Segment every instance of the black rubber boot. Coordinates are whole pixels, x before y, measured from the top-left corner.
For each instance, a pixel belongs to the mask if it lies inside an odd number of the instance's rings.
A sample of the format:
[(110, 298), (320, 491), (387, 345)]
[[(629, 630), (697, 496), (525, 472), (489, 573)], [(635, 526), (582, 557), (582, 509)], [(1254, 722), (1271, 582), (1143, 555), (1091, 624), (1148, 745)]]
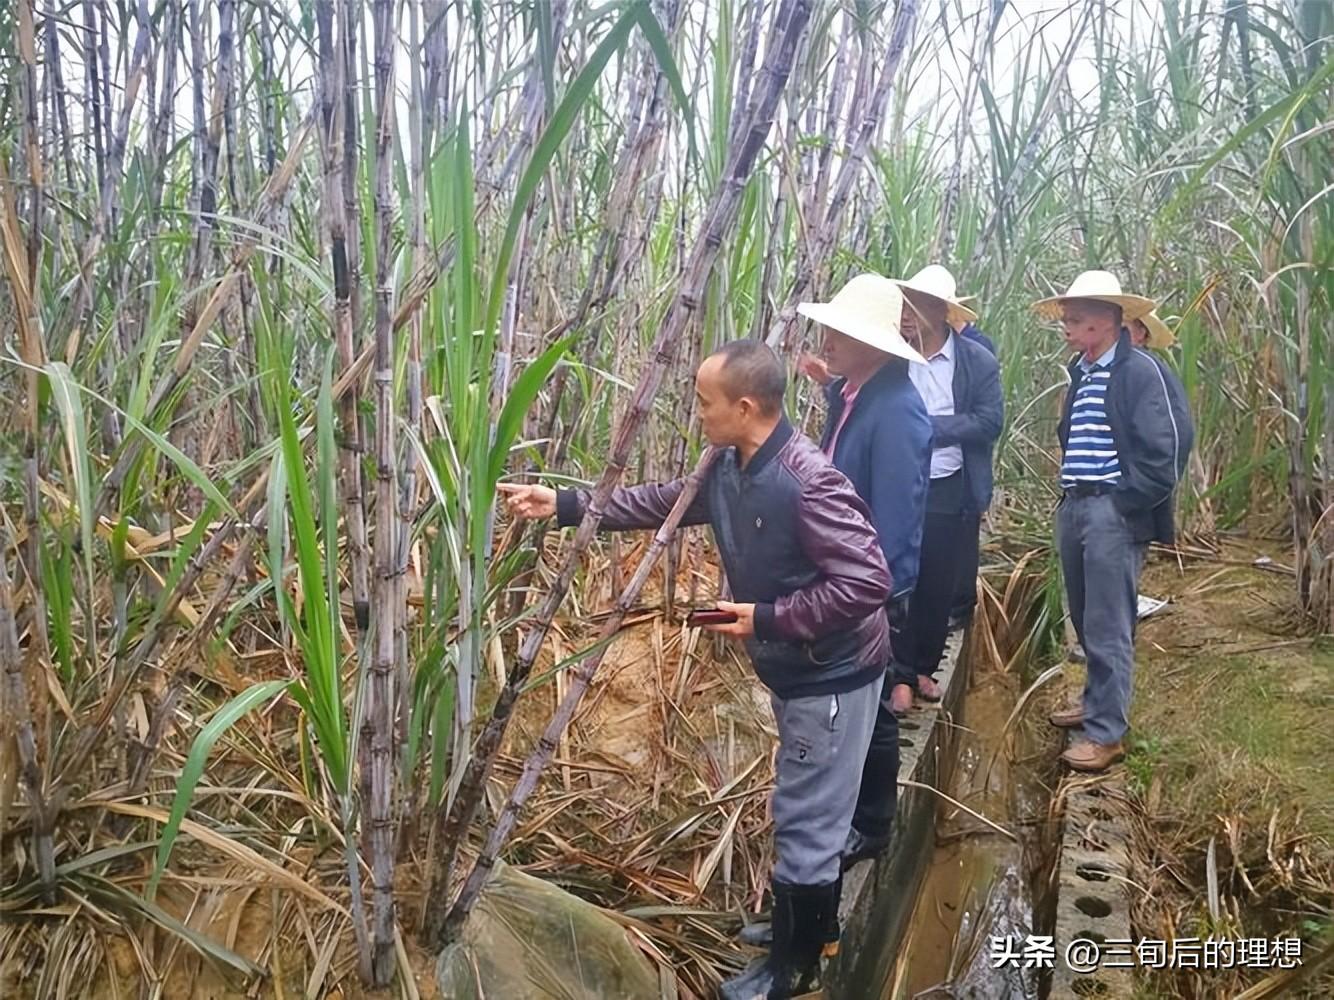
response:
[(820, 960), (832, 927), (837, 927), (837, 895), (841, 889), (841, 880), (823, 885), (796, 885), (774, 881), (773, 936), (769, 955), (721, 985), (720, 996), (725, 1000), (784, 1000), (819, 988)]
[[(832, 891), (832, 906), (830, 912), (831, 921), (826, 935), (824, 953), (827, 958), (837, 953), (837, 947), (841, 934), (838, 913), (841, 897), (843, 878), (841, 871)], [(769, 947), (773, 940), (773, 928), (771, 920), (760, 919), (744, 926), (738, 934), (738, 941), (753, 947)]]
[(851, 828), (841, 858), (842, 870), (845, 872), (862, 861), (879, 857), (887, 850), (891, 840), (891, 835), (871, 836), (863, 834), (855, 828)]

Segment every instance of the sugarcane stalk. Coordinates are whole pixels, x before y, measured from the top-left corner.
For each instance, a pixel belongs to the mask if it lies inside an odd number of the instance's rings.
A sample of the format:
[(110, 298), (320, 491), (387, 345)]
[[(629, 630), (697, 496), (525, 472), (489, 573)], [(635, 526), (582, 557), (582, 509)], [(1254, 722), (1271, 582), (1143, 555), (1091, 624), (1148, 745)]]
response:
[[(162, 33), (162, 59), (164, 71), (157, 110), (151, 114), (149, 130), (149, 159), (152, 166), (149, 179), (150, 210), (159, 210), (164, 186), (166, 152), (173, 134), (175, 86), (177, 67), (176, 48), (179, 44), (182, 22), (180, 5), (172, 4), (167, 7)], [(159, 213), (157, 223), (161, 226), (165, 213)]]
[(873, 73), (875, 67), (874, 50), (869, 32), (864, 30), (858, 34), (859, 55), (857, 71), (846, 115), (841, 124), (845, 127), (837, 129), (838, 122), (830, 121), (830, 136), (841, 133), (844, 137), (845, 145), (851, 145), (855, 139), (857, 124), (865, 114), (865, 104), (869, 97)]
[(39, 97), (36, 58), (36, 40), (35, 19), (32, 0), (21, 0), (18, 12), (19, 53), (22, 64), (23, 143), (28, 167), (29, 189), (29, 225), (27, 252), (27, 285), (34, 300), (40, 300), (40, 269), (42, 221), (45, 198), (45, 174), (41, 149), (41, 133), (38, 114)]
[[(357, 101), (359, 94), (359, 79), (357, 71), (357, 28), (364, 5), (346, 0), (338, 0), (342, 15), (340, 32), (343, 114), (343, 166), (341, 179), (344, 195), (343, 217), (345, 228), (348, 289), (351, 329), (356, 332), (361, 317), (362, 251), (361, 212), (358, 185), (359, 155), (361, 143), (360, 122)], [(364, 446), (367, 432), (363, 426), (356, 439)]]
[[(151, 38), (151, 27), (142, 23), (137, 33), (124, 88), (124, 100), (113, 136), (109, 125), (110, 109), (108, 71), (109, 55), (105, 43), (105, 13), (101, 22), (103, 45), (102, 108), (108, 120), (105, 128), (110, 141), (105, 169), (101, 167), (103, 160), (99, 149), (100, 198), (92, 229), (80, 259), (78, 287), (71, 330), (65, 353), (66, 362), (72, 365), (77, 357), (85, 322), (92, 297), (92, 265), (99, 256), (111, 219), (137, 95), (144, 79)], [(85, 51), (85, 58), (91, 55), (91, 38)], [(100, 136), (101, 126), (94, 130), (95, 137)], [(93, 117), (97, 118), (97, 106), (93, 105)], [(89, 8), (85, 7), (85, 16), (89, 19)]]
[[(101, 106), (103, 117), (102, 127), (107, 140), (108, 153), (114, 162), (115, 155), (114, 151), (117, 133), (113, 131), (112, 123), (114, 106), (111, 92), (113, 73), (113, 65), (111, 57), (109, 25), (111, 21), (109, 10), (109, 0), (99, 0), (100, 12), (98, 23), (98, 58), (101, 64), (100, 82), (101, 86)], [(119, 174), (113, 172), (108, 175), (108, 179), (115, 180)]]
[[(651, 98), (641, 120), (642, 102), (633, 99), (626, 145), (618, 158), (603, 224), (603, 233), (595, 251), (588, 284), (565, 329), (580, 329), (591, 320), (591, 328), (580, 337), (580, 362), (586, 366), (592, 363), (606, 322), (605, 310), (644, 255), (647, 241), (639, 241), (630, 251), (626, 250), (632, 220), (631, 203), (649, 164), (654, 161), (663, 139), (667, 81), (658, 64), (646, 52), (644, 67), (652, 79)], [(548, 467), (562, 464), (577, 422), (570, 420), (558, 431), (559, 409), (569, 378), (569, 368), (561, 367), (553, 377), (546, 423), (542, 436), (547, 442), (543, 459)], [(665, 11), (668, 31), (676, 29), (682, 9), (681, 3), (671, 2)], [(647, 230), (656, 218), (658, 202), (651, 202), (643, 224)], [(540, 553), (541, 537), (540, 529), (534, 540)]]
[(814, 181), (810, 189), (806, 212), (807, 218), (820, 218), (825, 210), (835, 139), (843, 130), (837, 127), (843, 107), (848, 78), (848, 60), (854, 45), (853, 20), (847, 16), (843, 20), (843, 33), (841, 42), (837, 45), (834, 68), (825, 106), (823, 135), (825, 140), (818, 153)]
[[(321, 131), (324, 170), (323, 205), (328, 227), (334, 284), (333, 336), (341, 365), (346, 372), (354, 365), (352, 278), (349, 260), (347, 204), (344, 192), (343, 118), (347, 112), (344, 83), (346, 72), (346, 47), (335, 38), (334, 0), (322, 0), (316, 6), (320, 79)], [(361, 466), (362, 445), (358, 412), (358, 395), (354, 388), (339, 401), (339, 492), (346, 532), (355, 627), (364, 632), (369, 620), (369, 561)]]
[[(639, 187), (647, 165), (653, 161), (662, 143), (667, 81), (650, 52), (645, 52), (643, 66), (648, 79), (632, 93), (626, 146), (621, 152), (614, 173), (601, 235), (593, 255), (587, 284), (570, 318), (559, 327), (558, 335), (567, 330), (581, 330), (587, 322), (590, 328), (580, 337), (579, 358), (584, 367), (591, 365), (606, 325), (606, 309), (628, 276), (640, 262), (646, 249), (646, 240), (637, 241), (627, 252), (632, 218), (631, 199)], [(558, 367), (551, 383), (544, 427), (539, 436), (545, 441), (544, 464), (550, 468), (562, 464), (577, 423), (573, 418), (560, 427), (560, 408), (569, 380), (570, 367)], [(533, 551), (532, 563), (514, 579), (510, 617), (520, 615), (527, 590), (542, 555), (546, 524), (534, 525), (529, 544)], [(668, 31), (676, 29), (682, 5), (672, 1), (665, 12)], [(657, 214), (658, 200), (651, 200), (644, 224), (650, 229)], [(643, 99), (651, 84), (652, 96), (646, 103)]]
[(359, 767), (367, 829), (362, 843), (371, 876), (371, 986), (389, 986), (395, 966), (395, 911), (393, 891), (394, 854), (393, 801), (395, 789), (396, 631), (403, 614), (398, 605), (402, 595), (396, 579), (397, 479), (396, 419), (393, 388), (394, 343), (393, 308), (391, 148), (394, 120), (394, 62), (396, 30), (393, 0), (374, 0), (376, 128), (373, 154), (375, 254), (375, 419), (376, 521), (374, 541), (375, 579), (371, 605), (376, 638), (364, 690), (364, 714), (358, 746)]
[(106, 180), (104, 140), (102, 130), (101, 97), (99, 65), (96, 48), (97, 30), (96, 0), (83, 0), (83, 43), (82, 54), (84, 69), (85, 105), (88, 109), (91, 126), (92, 143), (85, 142), (85, 175), (89, 177), (96, 175), (99, 193), (103, 188)]
[[(248, 272), (243, 275), (239, 291), (240, 352), (229, 357), (246, 388), (245, 394), (239, 394), (233, 407), (234, 417), (240, 428), (240, 448), (248, 454), (258, 446), (258, 433), (264, 420), (259, 395), (259, 382), (251, 307), (253, 282)], [(226, 173), (228, 197), (233, 209), (239, 211), (241, 200), (237, 187), (239, 175), (237, 157), (238, 141), (236, 90), (243, 84), (244, 63), (237, 58), (234, 36), (245, 37), (248, 26), (242, 21), (237, 29), (230, 24), (237, 17), (234, 9), (226, 19), (229, 29), (219, 36), (219, 63), (226, 63), (226, 88), (219, 87), (222, 97), (222, 130), (225, 143), (227, 163)], [(283, 287), (283, 258), (276, 255), (269, 262), (268, 271), (279, 287)], [(275, 213), (275, 228), (280, 232), (287, 231), (285, 206), (280, 206)], [(248, 155), (243, 158), (247, 175), (253, 182), (254, 174), (253, 159)], [(261, 122), (266, 101), (261, 97), (259, 101)], [(235, 0), (228, 0), (229, 6), (235, 8)], [(224, 73), (219, 69), (219, 84)], [(238, 74), (237, 65), (243, 68)]]
[[(967, 267), (970, 271), (978, 267), (1000, 222), (1005, 215), (1006, 206), (1013, 197), (1031, 168), (1034, 159), (1027, 151), (1035, 150), (1039, 139), (1058, 107), (1059, 88), (1053, 86), (1049, 91), (1044, 102), (1038, 110), (1032, 127), (1026, 137), (1022, 147), (1025, 152), (1006, 181), (996, 201), (994, 209), (975, 246)], [(1054, 72), (1058, 79), (1065, 76), (1090, 22), (1093, 8), (1089, 7), (1082, 12), (1064, 49)]]
[[(417, 513), (417, 456), (409, 441), (419, 437), (423, 410), (421, 316), (417, 312), (409, 324), (410, 336), (406, 371), (407, 437), (401, 458), (402, 476), (397, 508), (396, 578), (399, 590), (396, 603), (400, 618), (396, 630), (399, 704), (397, 708), (399, 748), (407, 748), (412, 709), (412, 683), (408, 638), (408, 587), (413, 528)], [(425, 163), (430, 151), (428, 135), (432, 134), (433, 103), (425, 103), (420, 57), (430, 57), (423, 47), (418, 6), (409, 4), (409, 44), (410, 88), (408, 145), (411, 192), (411, 214), (408, 234), (415, 268), (425, 259)], [(402, 843), (416, 827), (418, 809), (418, 784), (406, 773), (398, 827), (399, 839)]]
[[(0, 549), (0, 675), (0, 739), (7, 743), (12, 737), (18, 756), (20, 781), (26, 794), (32, 815), (33, 848), (42, 898), (47, 905), (56, 904), (54, 834), (55, 809), (48, 797), (31, 714), (28, 687), (23, 671), (23, 658), (19, 643), (13, 594), (7, 565), (9, 544), (7, 537)], [(0, 830), (8, 828), (0, 816)]]
[[(19, 355), (25, 366), (23, 374), (24, 394), (21, 448), (24, 540), (22, 561), (33, 607), (32, 624), (36, 649), (42, 657), (49, 655), (46, 606), (41, 573), (40, 490), (43, 439), (40, 397), (40, 372), (46, 361), (41, 308), (33, 292), (30, 276), (34, 273), (28, 259), (32, 243), (24, 239), (13, 186), (5, 169), (4, 157), (0, 157), (0, 250), (9, 284), (18, 333)], [(40, 736), (46, 736), (46, 719), (39, 716)], [(35, 219), (29, 225), (36, 227)]]
[(425, 27), (423, 44), (425, 67), (423, 151), (433, 150), (437, 124), (442, 129), (450, 118), (449, 91), (450, 55), (447, 18), (448, 4), (443, 0), (424, 0)]
[(747, 18), (747, 25), (743, 32), (744, 41), (735, 74), (733, 112), (728, 131), (729, 137), (734, 139), (743, 123), (745, 111), (749, 102), (749, 90), (753, 74), (754, 63), (758, 50), (760, 33), (763, 22), (761, 14), (765, 4), (762, 0), (756, 0), (742, 5)]
[(766, 343), (783, 353), (787, 352), (797, 319), (796, 306), (815, 284), (816, 263), (827, 259), (832, 251), (842, 216), (871, 147), (917, 18), (917, 0), (900, 0), (890, 30), (890, 39), (884, 64), (853, 145), (843, 160), (823, 217), (809, 244), (811, 251), (804, 259), (804, 265), (799, 270), (785, 306), (766, 335)]
[[(778, 157), (779, 176), (775, 188), (774, 204), (769, 229), (772, 239), (777, 239), (785, 225), (787, 204), (795, 156), (790, 147), (790, 137), (794, 132), (790, 127), (782, 143), (782, 149)], [(767, 330), (773, 311), (773, 302), (770, 292), (778, 264), (776, 252), (765, 255), (751, 336), (758, 339), (762, 331)]]

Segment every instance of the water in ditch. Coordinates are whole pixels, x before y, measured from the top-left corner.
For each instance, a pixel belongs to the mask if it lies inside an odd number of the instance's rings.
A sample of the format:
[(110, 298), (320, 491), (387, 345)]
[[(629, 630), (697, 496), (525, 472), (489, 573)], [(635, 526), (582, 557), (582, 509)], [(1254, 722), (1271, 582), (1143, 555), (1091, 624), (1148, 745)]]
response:
[(981, 667), (974, 671), (959, 716), (937, 723), (949, 727), (954, 750), (941, 756), (954, 764), (942, 777), (946, 792), (952, 798), (1017, 835), (1017, 841), (1004, 836), (964, 810), (941, 799), (937, 809), (934, 845), (923, 873), (915, 907), (897, 954), (883, 960), (882, 1000), (954, 998), (958, 1000), (1035, 1000), (1047, 988), (1036, 969), (994, 966), (991, 938), (1010, 937), (1021, 955), (1028, 935), (1051, 925), (1054, 901), (1049, 890), (1059, 832), (1047, 815), (1055, 775), (1056, 737), (1032, 709), (1007, 730), (1007, 723), (1024, 687), (1020, 677)]

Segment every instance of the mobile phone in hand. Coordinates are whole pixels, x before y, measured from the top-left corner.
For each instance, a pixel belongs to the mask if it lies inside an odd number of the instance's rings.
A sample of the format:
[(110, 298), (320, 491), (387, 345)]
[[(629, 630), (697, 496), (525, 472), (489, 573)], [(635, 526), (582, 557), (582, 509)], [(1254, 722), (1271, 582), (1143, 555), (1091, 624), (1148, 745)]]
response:
[(687, 627), (700, 627), (709, 625), (728, 624), (735, 623), (738, 619), (735, 613), (716, 608), (699, 608), (691, 611), (688, 615), (686, 621)]

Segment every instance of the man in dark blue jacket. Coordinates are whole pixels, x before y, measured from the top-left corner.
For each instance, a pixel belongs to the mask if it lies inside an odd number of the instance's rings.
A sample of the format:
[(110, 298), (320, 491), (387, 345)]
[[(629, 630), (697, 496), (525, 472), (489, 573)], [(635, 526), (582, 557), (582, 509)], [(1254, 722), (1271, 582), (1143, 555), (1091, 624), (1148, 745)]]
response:
[[(993, 357), (997, 357), (997, 350), (991, 338), (969, 321), (957, 332), (960, 337), (973, 341), (986, 349)], [(966, 301), (970, 297), (965, 297), (960, 301)]]
[[(864, 503), (813, 442), (796, 432), (782, 413), (786, 377), (780, 360), (762, 342), (740, 341), (727, 344), (702, 364), (696, 378), (697, 407), (704, 435), (720, 452), (681, 524), (710, 523), (735, 601), (717, 605), (737, 620), (710, 628), (744, 641), (757, 675), (770, 690), (779, 740), (772, 808), (775, 830), (772, 939), (768, 957), (722, 986), (726, 999), (784, 998), (811, 990), (818, 978), (820, 955), (827, 941), (836, 938), (842, 850), (848, 834), (883, 679), (888, 639), (884, 607), (890, 593), (889, 575)], [(660, 527), (685, 489), (685, 478), (668, 483), (616, 488), (603, 511), (602, 528), (616, 530)], [(556, 515), (563, 526), (581, 522), (589, 497), (581, 491), (556, 491), (540, 486), (505, 486), (511, 511), (524, 518)]]
[(944, 652), (950, 614), (959, 588), (960, 569), (968, 565), (967, 552), (975, 541), (978, 521), (989, 505), (993, 488), (992, 453), (1003, 424), (1003, 402), (996, 359), (983, 346), (954, 334), (977, 316), (957, 299), (955, 278), (941, 265), (930, 265), (900, 284), (906, 301), (903, 323), (904, 336), (927, 361), (912, 367), (909, 374), (924, 400), (933, 424), (930, 476), (921, 553), (921, 566), (907, 621), (895, 651), (891, 709), (902, 714), (911, 707), (914, 696), (937, 702), (942, 694), (934, 678)]
[(1080, 705), (1059, 710), (1050, 717), (1054, 726), (1083, 729), (1083, 737), (1061, 755), (1072, 770), (1100, 772), (1123, 758), (1132, 688), (1138, 580), (1150, 541), (1171, 542), (1174, 536), (1172, 504), (1174, 489), (1185, 464), (1194, 432), (1170, 372), (1147, 352), (1134, 347), (1125, 326), (1154, 309), (1151, 299), (1122, 293), (1118, 280), (1106, 270), (1079, 274), (1066, 294), (1034, 304), (1040, 314), (1061, 321), (1067, 343), (1078, 355), (1068, 368), (1071, 380), (1059, 428), (1062, 499), (1057, 515), (1056, 536), (1071, 617), (1086, 655), (1088, 674)]
[[(950, 631), (964, 628), (969, 624), (976, 605), (978, 576), (980, 560), (980, 545), (981, 513), (970, 518), (968, 545), (965, 545), (959, 571), (956, 591), (950, 615), (949, 626)], [(997, 349), (992, 339), (970, 321), (957, 332), (960, 338), (980, 345), (998, 361)], [(968, 296), (961, 301), (968, 302)]]
[[(829, 409), (821, 445), (868, 505), (892, 576), (893, 598), (890, 604), (891, 646), (897, 659), (898, 634), (910, 613), (911, 597), (919, 579), (919, 564), (931, 450), (932, 421), (909, 375), (909, 364), (924, 361), (904, 340), (899, 329), (904, 311), (903, 294), (894, 282), (879, 275), (865, 274), (853, 278), (830, 303), (803, 303), (797, 311), (823, 326), (823, 361), (805, 357), (800, 368), (825, 386)], [(897, 719), (888, 705), (889, 688), (885, 688), (861, 779), (861, 788), (843, 861), (845, 867), (883, 852), (889, 843), (895, 812), (899, 756)]]

